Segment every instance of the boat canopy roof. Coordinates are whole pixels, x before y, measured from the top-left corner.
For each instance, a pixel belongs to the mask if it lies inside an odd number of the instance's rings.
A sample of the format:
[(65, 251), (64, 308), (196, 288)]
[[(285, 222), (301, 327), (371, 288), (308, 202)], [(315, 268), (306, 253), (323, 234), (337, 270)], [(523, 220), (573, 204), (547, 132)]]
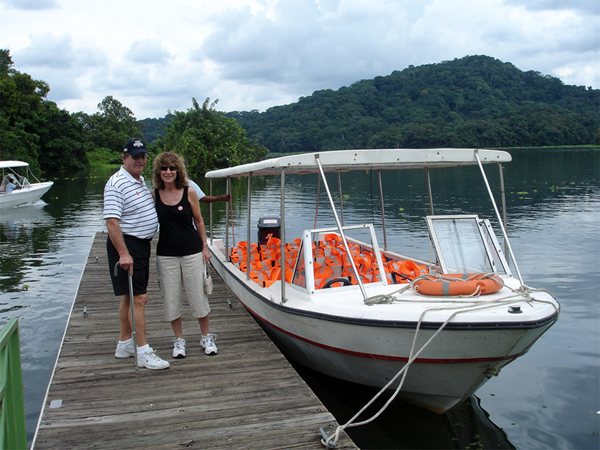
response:
[(21, 167), (27, 167), (30, 165), (26, 162), (20, 161), (11, 160), (13, 161), (8, 160), (10, 161), (0, 161), (0, 169), (10, 168)]
[(359, 170), (390, 170), (462, 166), (479, 164), (475, 155), (477, 152), (482, 163), (505, 162), (511, 162), (511, 155), (505, 151), (477, 149), (439, 148), (437, 149), (375, 149), (341, 150), (289, 155), (212, 171), (206, 173), (205, 178), (223, 178), (231, 176), (266, 175), (278, 175), (285, 169), (287, 173), (311, 173), (318, 172), (319, 168), (316, 160), (319, 159), (324, 172)]

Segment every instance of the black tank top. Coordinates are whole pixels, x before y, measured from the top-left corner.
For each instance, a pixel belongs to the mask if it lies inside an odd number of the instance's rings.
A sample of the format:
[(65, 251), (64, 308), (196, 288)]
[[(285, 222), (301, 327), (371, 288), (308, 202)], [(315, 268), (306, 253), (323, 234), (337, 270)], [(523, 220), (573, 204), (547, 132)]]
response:
[(188, 197), (188, 191), (189, 187), (185, 187), (182, 197), (177, 205), (166, 205), (161, 201), (159, 189), (155, 189), (156, 199), (156, 209), (160, 226), (159, 231), (159, 240), (157, 246), (157, 255), (164, 256), (183, 256), (201, 252), (203, 248), (203, 243), (194, 225), (192, 212)]

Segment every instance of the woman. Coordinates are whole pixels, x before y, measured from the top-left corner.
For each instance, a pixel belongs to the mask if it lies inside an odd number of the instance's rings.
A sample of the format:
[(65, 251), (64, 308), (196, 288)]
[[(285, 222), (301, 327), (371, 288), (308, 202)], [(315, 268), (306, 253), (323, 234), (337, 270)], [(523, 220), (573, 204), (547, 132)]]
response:
[(202, 335), (200, 345), (204, 348), (207, 355), (216, 354), (217, 350), (215, 343), (217, 336), (209, 333), (209, 303), (203, 288), (204, 265), (210, 260), (210, 253), (207, 245), (204, 223), (201, 215), (198, 197), (194, 190), (189, 188), (183, 159), (175, 153), (167, 152), (158, 155), (153, 162), (153, 183), (156, 189), (152, 192), (159, 221), (159, 239), (156, 251), (159, 283), (165, 310), (165, 319), (171, 323), (175, 336), (173, 358), (184, 358), (186, 354), (182, 328), (182, 320), (183, 286), (193, 315), (198, 320)]

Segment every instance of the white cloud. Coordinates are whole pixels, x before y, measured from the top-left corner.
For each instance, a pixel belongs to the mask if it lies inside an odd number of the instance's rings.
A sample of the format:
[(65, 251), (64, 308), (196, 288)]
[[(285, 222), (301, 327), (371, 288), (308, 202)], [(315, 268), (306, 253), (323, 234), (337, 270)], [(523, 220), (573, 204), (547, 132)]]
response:
[(203, 42), (202, 47), (196, 54), (196, 58), (209, 58), (218, 68), (219, 73), (223, 78), (245, 84), (251, 81), (266, 83), (288, 84), (303, 89), (303, 94), (307, 94), (306, 89), (337, 88), (362, 78), (384, 75), (395, 69), (401, 68), (397, 64), (401, 58), (397, 51), (402, 46), (401, 41), (406, 37), (402, 30), (406, 24), (406, 12), (394, 2), (382, 2), (376, 7), (367, 2), (340, 2), (334, 10), (332, 1), (326, 6), (299, 1), (278, 3), (270, 13), (263, 12), (253, 15), (244, 11), (215, 17), (214, 29)]
[(43, 10), (57, 8), (59, 6), (56, 0), (0, 0), (0, 4), (4, 4), (8, 6), (16, 9), (27, 10)]
[[(554, 70), (554, 76), (558, 77), (566, 84), (574, 84), (588, 87), (593, 86), (595, 82), (597, 82), (598, 73), (600, 72), (600, 60), (590, 61), (590, 64), (582, 63), (568, 63), (563, 66), (559, 67)], [(570, 82), (570, 80), (578, 80), (575, 82)]]
[(600, 15), (600, 2), (593, 0), (567, 0), (569, 1), (561, 0), (505, 0), (506, 3), (510, 5), (519, 5), (533, 11), (558, 10), (572, 10), (579, 11), (585, 14), (589, 14)]
[(84, 47), (76, 48), (73, 47), (73, 38), (70, 34), (64, 33), (57, 36), (47, 32), (30, 36), (30, 45), (22, 50), (18, 56), (18, 62), (27, 68), (49, 67), (67, 72), (72, 69), (77, 69), (81, 70), (86, 67), (97, 67), (106, 63), (105, 58), (94, 49)]
[(156, 39), (142, 39), (131, 44), (126, 56), (130, 61), (147, 64), (166, 64), (171, 57), (169, 51)]
[(10, 48), (16, 68), (50, 84), (49, 98), (70, 111), (95, 112), (97, 104), (107, 95), (111, 95), (133, 110), (138, 118), (165, 116), (167, 110), (187, 110), (194, 96), (200, 103), (207, 97), (219, 100), (218, 109), (227, 111), (259, 109), (289, 103), (320, 89), (337, 89), (362, 79), (384, 76), (408, 66), (438, 62), (475, 54), (485, 54), (513, 64), (523, 70), (532, 70), (559, 77), (567, 84), (600, 87), (600, 29), (599, 24), (600, 2), (583, 0), (452, 0), (229, 0), (217, 2), (140, 0), (91, 2), (75, 0), (20, 1), (0, 0), (3, 26), (0, 30), (0, 48)]

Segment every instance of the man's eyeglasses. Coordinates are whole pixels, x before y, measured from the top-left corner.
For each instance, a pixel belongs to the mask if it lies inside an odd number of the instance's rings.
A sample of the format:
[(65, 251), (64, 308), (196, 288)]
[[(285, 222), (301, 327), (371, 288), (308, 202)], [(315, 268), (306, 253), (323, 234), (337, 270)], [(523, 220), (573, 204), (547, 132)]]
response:
[(130, 156), (135, 160), (144, 159), (146, 159), (147, 155), (146, 153), (140, 153), (134, 156)]
[(161, 169), (161, 171), (165, 171), (170, 170), (171, 172), (175, 172), (177, 169), (176, 167), (172, 166), (162, 166)]

